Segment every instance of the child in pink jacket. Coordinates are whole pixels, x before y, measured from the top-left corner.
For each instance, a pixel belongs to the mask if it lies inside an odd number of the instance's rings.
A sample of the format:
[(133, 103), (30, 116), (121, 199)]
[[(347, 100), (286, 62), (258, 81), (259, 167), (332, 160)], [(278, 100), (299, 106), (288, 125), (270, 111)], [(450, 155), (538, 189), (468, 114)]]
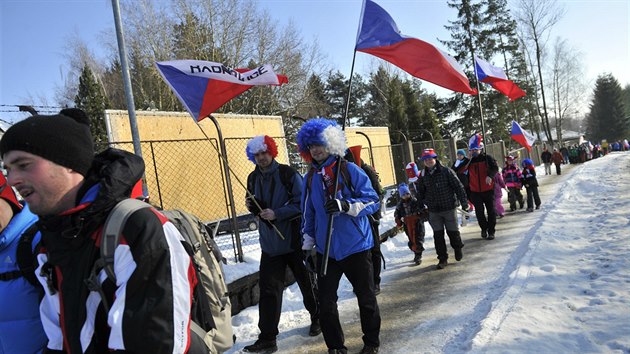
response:
[(494, 179), (494, 188), (495, 208), (496, 214), (498, 218), (502, 218), (505, 214), (505, 210), (502, 204), (502, 189), (506, 188), (506, 185), (502, 176), (501, 173), (496, 173)]

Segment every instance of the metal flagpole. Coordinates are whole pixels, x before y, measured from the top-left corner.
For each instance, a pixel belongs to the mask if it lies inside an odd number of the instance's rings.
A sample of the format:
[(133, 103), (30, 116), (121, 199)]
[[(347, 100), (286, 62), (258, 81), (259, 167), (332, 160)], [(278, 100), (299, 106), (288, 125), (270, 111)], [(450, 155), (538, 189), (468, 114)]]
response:
[(474, 49), (472, 52), (473, 56), (473, 60), (475, 77), (477, 92), (477, 97), (478, 105), (480, 113), (480, 120), (481, 124), (482, 136), (485, 140), (486, 136), (485, 131), (484, 117), (483, 114), (481, 97), (481, 93), (478, 75), (477, 64), (475, 58)]
[[(334, 216), (334, 214), (330, 214), (328, 218), (326, 240), (322, 264), (321, 267), (321, 275), (325, 276), (327, 272), (328, 260), (330, 252), (330, 248), (332, 236), (332, 231)], [(342, 130), (346, 131), (345, 130), (346, 122), (348, 118), (348, 113), (349, 109), (352, 85), (354, 68), (356, 55), (356, 48), (354, 51), (349, 81), (347, 99), (346, 105), (343, 118), (342, 126)], [(333, 193), (337, 194), (336, 193), (339, 186), (339, 172), (340, 172), (342, 156), (338, 156), (336, 164), (337, 168), (334, 173), (334, 186)], [(334, 199), (335, 195), (332, 196)]]

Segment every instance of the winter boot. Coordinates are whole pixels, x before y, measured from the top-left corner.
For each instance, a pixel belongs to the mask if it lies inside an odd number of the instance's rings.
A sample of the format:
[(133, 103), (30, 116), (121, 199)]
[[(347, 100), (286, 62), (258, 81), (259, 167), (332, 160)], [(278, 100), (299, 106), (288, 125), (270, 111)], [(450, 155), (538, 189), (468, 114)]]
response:
[(254, 344), (243, 347), (243, 352), (254, 353), (261, 353), (268, 354), (276, 352), (278, 349), (275, 338), (274, 340), (270, 340), (258, 339)]
[(422, 252), (418, 252), (420, 253), (415, 253), (413, 261), (415, 264), (416, 265), (420, 265), (422, 261)]
[(493, 233), (489, 233), (487, 237), (487, 240), (491, 240), (495, 239), (495, 234)]
[(373, 347), (365, 345), (362, 349), (359, 354), (377, 354), (379, 350), (379, 347)]
[(448, 265), (448, 261), (446, 259), (444, 260), (440, 260), (437, 266), (437, 269), (443, 269)]
[(481, 236), (484, 240), (485, 239), (488, 237), (488, 233), (486, 229), (482, 229), (481, 232)]
[(460, 260), (464, 257), (463, 256), (462, 248), (454, 248), (454, 252), (456, 261), (462, 261)]
[(312, 321), (309, 330), (309, 336), (316, 336), (320, 334), (321, 332), (321, 328), (320, 324), (319, 319), (312, 319)]

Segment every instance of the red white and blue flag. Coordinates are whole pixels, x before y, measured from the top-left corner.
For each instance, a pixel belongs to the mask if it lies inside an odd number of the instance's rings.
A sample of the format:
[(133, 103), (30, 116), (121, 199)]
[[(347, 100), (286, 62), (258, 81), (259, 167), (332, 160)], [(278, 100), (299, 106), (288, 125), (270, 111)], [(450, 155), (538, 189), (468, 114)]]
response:
[(527, 94), (512, 81), (508, 79), (502, 68), (496, 67), (485, 61), (475, 56), (476, 73), (479, 81), (490, 85), (497, 90), (508, 97), (511, 102)]
[(522, 128), (519, 123), (513, 120), (512, 122), (511, 135), (512, 139), (519, 143), (520, 145), (524, 147), (530, 152), (532, 146), (536, 140), (535, 136)]
[(471, 88), (467, 77), (455, 59), (435, 47), (431, 44), (418, 39), (402, 35), (395, 22), (385, 10), (371, 0), (364, 1), (355, 50), (373, 55), (392, 63), (413, 76), (451, 90), (468, 94), (477, 94), (477, 90)]
[(220, 63), (196, 60), (178, 60), (174, 61), (156, 62), (157, 69), (184, 106), (197, 122), (207, 117), (230, 100), (254, 86), (261, 85), (272, 85), (279, 86), (288, 82), (287, 76), (275, 74), (271, 66), (267, 64), (254, 69), (232, 69)]

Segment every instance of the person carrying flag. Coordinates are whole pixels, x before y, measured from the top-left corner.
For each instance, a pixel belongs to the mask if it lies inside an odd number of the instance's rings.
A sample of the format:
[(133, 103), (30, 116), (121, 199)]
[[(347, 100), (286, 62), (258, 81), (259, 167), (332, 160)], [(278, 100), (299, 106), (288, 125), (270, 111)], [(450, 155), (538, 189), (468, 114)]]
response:
[[(352, 285), (358, 302), (364, 346), (360, 353), (365, 354), (375, 354), (379, 351), (381, 318), (375, 291), (371, 250), (375, 243), (368, 217), (379, 209), (379, 196), (373, 188), (367, 175), (360, 167), (341, 158), (346, 153), (345, 133), (334, 121), (322, 118), (308, 120), (301, 128), (297, 135), (298, 150), (303, 158), (313, 165), (306, 176), (302, 194), (303, 220), (302, 224), (303, 240), (302, 249), (310, 256), (315, 248), (317, 269), (321, 269), (328, 239), (330, 244), (326, 275), (318, 274), (318, 283), (320, 310), (320, 319), (323, 336), (330, 353), (347, 353), (337, 307), (339, 281), (344, 274)], [(329, 235), (326, 226), (332, 217), (332, 234)], [(335, 190), (335, 176), (339, 178), (338, 189)]]

